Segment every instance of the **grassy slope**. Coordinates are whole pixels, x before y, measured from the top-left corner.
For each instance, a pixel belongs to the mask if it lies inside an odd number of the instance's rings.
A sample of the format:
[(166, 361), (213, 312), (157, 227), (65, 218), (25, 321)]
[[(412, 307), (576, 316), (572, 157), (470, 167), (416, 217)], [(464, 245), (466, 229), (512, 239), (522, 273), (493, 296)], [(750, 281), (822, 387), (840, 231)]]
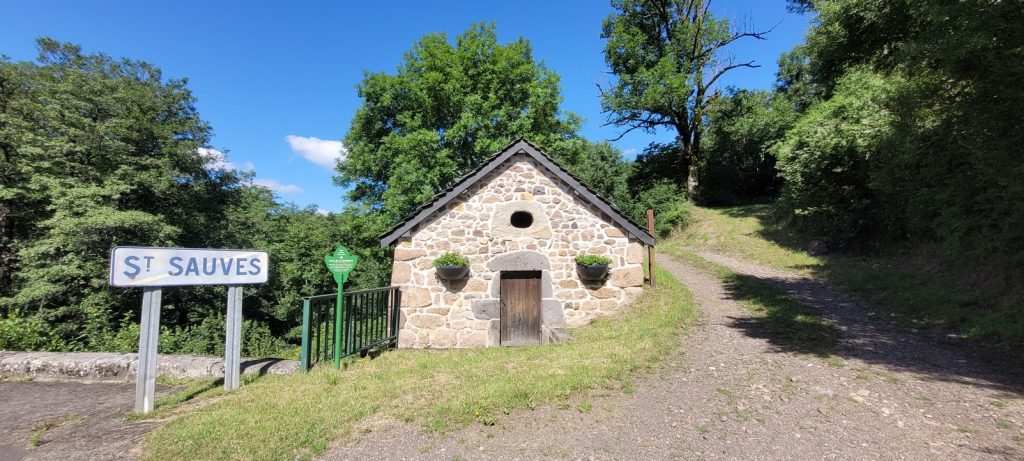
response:
[(717, 209), (694, 207), (690, 224), (670, 239), (668, 247), (687, 248), (710, 251), (751, 260), (773, 267), (816, 276), (841, 287), (871, 302), (875, 307), (893, 314), (915, 327), (938, 329), (1010, 348), (1024, 346), (1024, 312), (1020, 306), (1024, 296), (1019, 292), (992, 293), (985, 285), (952, 267), (937, 264), (936, 259), (920, 249), (899, 248), (868, 255), (833, 255), (814, 257), (801, 250), (809, 245), (806, 238), (783, 227), (774, 225), (769, 215), (770, 205), (750, 205)]
[(262, 378), (237, 392), (176, 419), (147, 437), (145, 451), (150, 459), (290, 459), (323, 452), (331, 441), (348, 437), (362, 420), (380, 417), (422, 422), (428, 429), (442, 432), (458, 428), (476, 421), (491, 425), (504, 413), (541, 404), (563, 402), (593, 388), (630, 389), (629, 382), (637, 372), (653, 365), (678, 344), (678, 336), (697, 314), (689, 292), (667, 272), (659, 271), (660, 283), (620, 316), (598, 320), (586, 327), (573, 330), (574, 341), (551, 346), (434, 351), (392, 351), (371, 359), (352, 361), (346, 370), (320, 369), (308, 374)]

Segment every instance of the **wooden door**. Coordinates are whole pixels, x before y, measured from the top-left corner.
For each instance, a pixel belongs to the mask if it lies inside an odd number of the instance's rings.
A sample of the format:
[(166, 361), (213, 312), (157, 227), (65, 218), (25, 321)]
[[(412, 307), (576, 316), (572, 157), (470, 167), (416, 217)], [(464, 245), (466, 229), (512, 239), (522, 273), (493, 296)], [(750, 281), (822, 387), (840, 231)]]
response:
[(502, 272), (500, 283), (500, 299), (501, 303), (500, 324), (501, 344), (510, 346), (534, 344), (539, 344), (541, 340), (540, 313), (541, 309), (541, 273), (537, 271), (514, 271), (512, 272)]

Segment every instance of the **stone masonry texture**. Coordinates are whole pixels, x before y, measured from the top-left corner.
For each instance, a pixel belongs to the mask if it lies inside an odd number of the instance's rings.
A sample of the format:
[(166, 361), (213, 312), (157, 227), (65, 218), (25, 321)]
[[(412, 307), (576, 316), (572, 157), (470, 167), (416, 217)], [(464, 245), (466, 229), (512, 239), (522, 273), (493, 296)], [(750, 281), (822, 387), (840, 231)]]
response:
[[(628, 235), (597, 208), (574, 194), (572, 188), (523, 155), (515, 155), (432, 216), (399, 241), (395, 251), (391, 282), (403, 290), (399, 347), (416, 348), (488, 347), (500, 345), (500, 324), (499, 283), (501, 271), (509, 270), (534, 270), (542, 272), (542, 329), (582, 326), (597, 317), (618, 311), (643, 291), (642, 244)], [(470, 275), (460, 281), (446, 281), (438, 278), (432, 265), (434, 259), (451, 250), (466, 256), (471, 264)], [(575, 255), (592, 254), (607, 256), (612, 260), (609, 277), (602, 282), (583, 282), (576, 273)], [(516, 211), (524, 211), (533, 215), (533, 224), (526, 228), (511, 226), (510, 217)]]

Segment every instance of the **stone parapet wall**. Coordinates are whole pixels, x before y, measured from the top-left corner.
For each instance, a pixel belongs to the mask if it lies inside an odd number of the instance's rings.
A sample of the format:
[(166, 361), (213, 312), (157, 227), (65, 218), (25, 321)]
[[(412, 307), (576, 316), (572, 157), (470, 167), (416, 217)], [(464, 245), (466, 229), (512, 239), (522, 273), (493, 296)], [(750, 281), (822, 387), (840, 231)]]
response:
[[(532, 159), (519, 154), (480, 181), (399, 242), (395, 251), (391, 284), (402, 287), (402, 326), (399, 338), (399, 347), (435, 348), (497, 346), (500, 342), (498, 290), (501, 271), (510, 270), (533, 270), (542, 272), (542, 322), (545, 329), (584, 325), (596, 317), (616, 312), (643, 291), (642, 245), (614, 225), (599, 209), (574, 195), (571, 188), (556, 178), (548, 177)], [(450, 282), (437, 279), (432, 260), (449, 251), (457, 251), (471, 261), (471, 274), (463, 280)], [(584, 283), (577, 276), (574, 258), (579, 254), (605, 255), (612, 260), (610, 276), (602, 283)], [(513, 227), (508, 219), (515, 211), (526, 211), (533, 216), (533, 224), (526, 228)]]

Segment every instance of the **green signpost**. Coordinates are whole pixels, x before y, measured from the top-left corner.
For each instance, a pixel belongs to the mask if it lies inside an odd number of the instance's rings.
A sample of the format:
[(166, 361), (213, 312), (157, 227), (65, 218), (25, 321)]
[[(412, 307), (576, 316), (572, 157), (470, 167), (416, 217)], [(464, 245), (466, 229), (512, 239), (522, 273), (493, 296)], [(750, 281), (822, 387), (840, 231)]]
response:
[(344, 285), (347, 280), (349, 274), (355, 267), (358, 261), (358, 256), (350, 254), (349, 250), (343, 246), (339, 246), (332, 255), (328, 255), (324, 257), (327, 268), (332, 274), (338, 286), (335, 315), (334, 350), (333, 365), (335, 369), (339, 369), (340, 365), (342, 346), (343, 297)]

